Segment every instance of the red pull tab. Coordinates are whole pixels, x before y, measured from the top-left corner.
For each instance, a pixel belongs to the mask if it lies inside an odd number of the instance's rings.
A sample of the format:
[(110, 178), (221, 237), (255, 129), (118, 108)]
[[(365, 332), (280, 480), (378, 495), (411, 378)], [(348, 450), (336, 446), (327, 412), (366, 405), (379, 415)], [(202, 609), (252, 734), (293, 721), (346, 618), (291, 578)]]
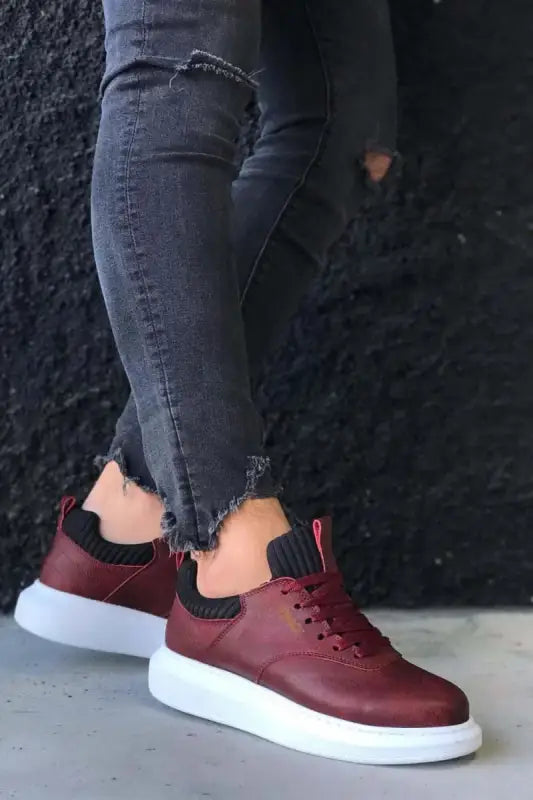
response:
[(61, 531), (63, 526), (64, 520), (68, 513), (75, 507), (76, 503), (76, 499), (72, 496), (64, 496), (61, 501), (60, 508), (60, 512), (57, 525), (57, 530)]
[(338, 568), (333, 551), (332, 542), (332, 524), (330, 516), (313, 520), (313, 530), (317, 547), (321, 557), (324, 571), (337, 571)]

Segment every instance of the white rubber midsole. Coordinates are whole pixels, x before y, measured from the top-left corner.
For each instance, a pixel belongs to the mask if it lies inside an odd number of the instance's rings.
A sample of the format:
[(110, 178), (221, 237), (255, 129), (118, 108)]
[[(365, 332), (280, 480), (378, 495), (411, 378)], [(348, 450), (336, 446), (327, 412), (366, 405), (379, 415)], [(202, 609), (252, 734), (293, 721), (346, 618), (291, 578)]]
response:
[(426, 728), (399, 728), (377, 727), (345, 721), (319, 713), (302, 706), (271, 690), (230, 672), (186, 658), (162, 645), (151, 658), (149, 669), (149, 688), (154, 697), (167, 705), (184, 712), (243, 730), (284, 746), (310, 754), (358, 763), (379, 764), (404, 764), (440, 761), (467, 755), (477, 750), (482, 742), (481, 730), (472, 718), (460, 725)]
[(51, 641), (88, 649), (149, 658), (164, 641), (166, 619), (140, 611), (63, 592), (36, 581), (19, 595), (14, 616), (17, 623), (26, 630)]

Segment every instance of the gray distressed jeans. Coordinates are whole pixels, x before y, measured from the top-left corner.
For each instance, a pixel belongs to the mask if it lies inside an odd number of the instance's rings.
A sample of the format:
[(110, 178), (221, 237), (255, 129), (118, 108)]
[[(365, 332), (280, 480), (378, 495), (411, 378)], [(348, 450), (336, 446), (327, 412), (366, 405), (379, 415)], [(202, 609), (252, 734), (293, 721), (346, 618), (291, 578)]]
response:
[[(360, 162), (368, 149), (392, 154), (395, 146), (396, 85), (387, 0), (104, 0), (107, 63), (101, 86), (101, 120), (95, 156), (92, 187), (92, 228), (96, 266), (114, 335), (132, 394), (120, 419), (108, 457), (117, 461), (125, 477), (160, 495), (164, 503), (162, 530), (173, 550), (213, 549), (222, 519), (246, 498), (275, 496), (277, 490), (262, 445), (261, 423), (253, 402), (251, 382), (266, 351), (275, 340), (357, 210), (365, 180)], [(254, 150), (238, 170), (238, 144), (244, 112), (256, 92), (260, 111), (260, 132)]]

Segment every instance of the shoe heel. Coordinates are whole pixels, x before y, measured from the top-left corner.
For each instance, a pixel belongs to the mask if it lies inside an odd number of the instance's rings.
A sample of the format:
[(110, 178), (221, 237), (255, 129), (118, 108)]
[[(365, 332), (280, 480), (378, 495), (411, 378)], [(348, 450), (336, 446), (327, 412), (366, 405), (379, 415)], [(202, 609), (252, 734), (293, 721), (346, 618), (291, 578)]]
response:
[(14, 617), (19, 626), (40, 637), (54, 642), (86, 649), (147, 658), (164, 642), (166, 620), (141, 611), (60, 591), (44, 584), (37, 580), (20, 594), (16, 607)]

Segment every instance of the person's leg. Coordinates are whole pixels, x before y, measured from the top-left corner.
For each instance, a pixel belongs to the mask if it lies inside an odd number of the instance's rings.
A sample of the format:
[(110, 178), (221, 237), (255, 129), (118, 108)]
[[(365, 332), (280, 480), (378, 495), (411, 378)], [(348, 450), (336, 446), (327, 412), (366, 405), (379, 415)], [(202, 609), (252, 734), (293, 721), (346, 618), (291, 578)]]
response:
[[(364, 184), (363, 164), (366, 151), (379, 148), (391, 157), (395, 143), (395, 82), (394, 59), (386, 3), (347, 3), (310, 0), (288, 3), (283, 0), (267, 0), (263, 3), (262, 52), (259, 101), (261, 133), (253, 154), (246, 160), (234, 185), (236, 254), (249, 360), (252, 365), (259, 365), (266, 351), (280, 336), (306, 289), (326, 264), (330, 252), (358, 210)], [(233, 550), (232, 534), (222, 529), (217, 550), (199, 556), (197, 584), (199, 591), (211, 597), (237, 592), (230, 579)]]
[(260, 78), (261, 135), (250, 158), (246, 160), (234, 188), (237, 248), (236, 254), (250, 364), (258, 364), (274, 340), (278, 339), (309, 285), (325, 265), (331, 251), (360, 207), (365, 187), (363, 163), (369, 151), (368, 165), (380, 179), (393, 154), (396, 140), (396, 82), (394, 53), (386, 0), (348, 3), (313, 0), (285, 3), (281, 0), (265, 0), (263, 7), (262, 72)]
[[(218, 548), (194, 561), (185, 558), (178, 571), (176, 595), (166, 631), (165, 644), (151, 657), (148, 686), (155, 698), (180, 711), (221, 722), (305, 752), (348, 760), (375, 763), (410, 763), (455, 758), (475, 751), (481, 743), (481, 730), (470, 717), (467, 698), (458, 687), (406, 661), (352, 603), (335, 561), (329, 520), (316, 520), (311, 524), (301, 523), (268, 544), (266, 555), (271, 578), (243, 595), (232, 588), (234, 535), (222, 528)], [(254, 263), (255, 269), (245, 297), (244, 315), (257, 319), (257, 354), (262, 348), (261, 322), (270, 332), (289, 311), (300, 289), (324, 263), (329, 250), (351, 215), (359, 162), (370, 147), (393, 145), (388, 137), (375, 142), (376, 128), (361, 112), (361, 96), (386, 62), (375, 63), (375, 71), (362, 72), (357, 53), (370, 52), (376, 60), (384, 57), (370, 40), (359, 41), (363, 19), (388, 28), (385, 6), (375, 0), (350, 3), (343, 0), (308, 0), (290, 3), (265, 0), (265, 34), (272, 30), (273, 56), (265, 63), (262, 137), (254, 155), (245, 165), (235, 191), (248, 196), (252, 232), (264, 222), (272, 226), (262, 249), (248, 252), (244, 264)], [(250, 199), (252, 185), (257, 197), (270, 197), (274, 185), (286, 199), (275, 215), (267, 205), (256, 209)], [(282, 78), (289, 73), (301, 88), (293, 93)], [(249, 352), (254, 358), (254, 341), (249, 339)], [(268, 95), (268, 79), (276, 90)], [(248, 307), (256, 290), (255, 303)]]
[(240, 119), (252, 87), (260, 32), (260, 0), (156, 0), (105, 0), (107, 64), (103, 84), (102, 115), (94, 163), (92, 202), (94, 249), (99, 275), (115, 338), (135, 399), (147, 466), (165, 506), (164, 533), (173, 549), (209, 549), (215, 546), (220, 526), (238, 529), (243, 514), (251, 531), (260, 528), (268, 538), (288, 527), (272, 483), (268, 461), (261, 452), (261, 428), (251, 398), (236, 273), (231, 251), (232, 185)]
[[(252, 156), (246, 160), (233, 188), (235, 211), (235, 249), (252, 384), (256, 381), (262, 360), (283, 329), (317, 271), (323, 266), (328, 252), (349, 219), (356, 214), (365, 186), (364, 175), (357, 161), (362, 160), (372, 179), (381, 180), (389, 167), (395, 142), (395, 77), (393, 48), (385, 5), (378, 2), (351, 13), (354, 78), (359, 79), (351, 97), (351, 115), (345, 133), (350, 145), (350, 160), (345, 170), (345, 157), (329, 148), (334, 163), (324, 158), (325, 168), (320, 166), (332, 125), (333, 108), (325, 69), (320, 60), (315, 41), (306, 34), (311, 23), (302, 2), (290, 5), (268, 0), (263, 5), (262, 53), (258, 99), (262, 110), (261, 124), (262, 134)], [(103, 516), (102, 533), (115, 541), (142, 541), (157, 535), (160, 513), (158, 497), (138, 488), (154, 492), (155, 486), (145, 461), (134, 399), (131, 395), (118, 425), (109, 456), (103, 462), (110, 460), (85, 503)], [(317, 238), (307, 247), (297, 246), (316, 227)], [(344, 190), (337, 192), (336, 185), (341, 164)]]
[[(410, 763), (448, 759), (474, 752), (481, 743), (481, 730), (470, 717), (467, 698), (458, 687), (406, 661), (353, 604), (335, 562), (328, 519), (316, 520), (311, 524), (295, 524), (291, 530), (268, 544), (266, 556), (272, 579), (244, 594), (219, 594), (233, 568), (230, 534), (222, 529), (217, 550), (202, 556), (197, 564), (186, 558), (178, 571), (176, 595), (166, 631), (165, 644), (151, 657), (148, 686), (155, 698), (180, 711), (221, 722), (305, 752), (352, 761), (375, 763)], [(271, 223), (271, 231), (262, 250), (248, 253), (244, 264), (255, 263), (255, 274), (245, 298), (245, 312), (258, 319), (257, 342), (261, 353), (261, 322), (270, 331), (288, 312), (299, 290), (324, 262), (329, 249), (350, 217), (358, 163), (375, 143), (376, 128), (361, 107), (361, 96), (387, 63), (370, 39), (361, 40), (361, 24), (369, 19), (388, 34), (386, 7), (377, 0), (308, 0), (290, 3), (279, 0), (265, 0), (265, 37), (272, 10), (273, 58), (265, 64), (264, 84), (272, 79), (275, 90), (263, 104), (263, 132), (254, 157), (246, 163), (241, 177), (243, 190), (247, 179), (258, 196), (271, 196), (272, 186), (286, 187), (286, 202)], [(247, 191), (251, 217), (259, 227), (271, 208), (254, 208)], [(360, 68), (363, 53), (374, 56), (374, 71)], [(292, 94), (282, 77), (296, 78), (301, 90)], [(385, 126), (376, 144), (390, 147)], [(249, 339), (250, 355), (254, 357), (254, 341)], [(257, 291), (255, 305), (249, 293)]]

